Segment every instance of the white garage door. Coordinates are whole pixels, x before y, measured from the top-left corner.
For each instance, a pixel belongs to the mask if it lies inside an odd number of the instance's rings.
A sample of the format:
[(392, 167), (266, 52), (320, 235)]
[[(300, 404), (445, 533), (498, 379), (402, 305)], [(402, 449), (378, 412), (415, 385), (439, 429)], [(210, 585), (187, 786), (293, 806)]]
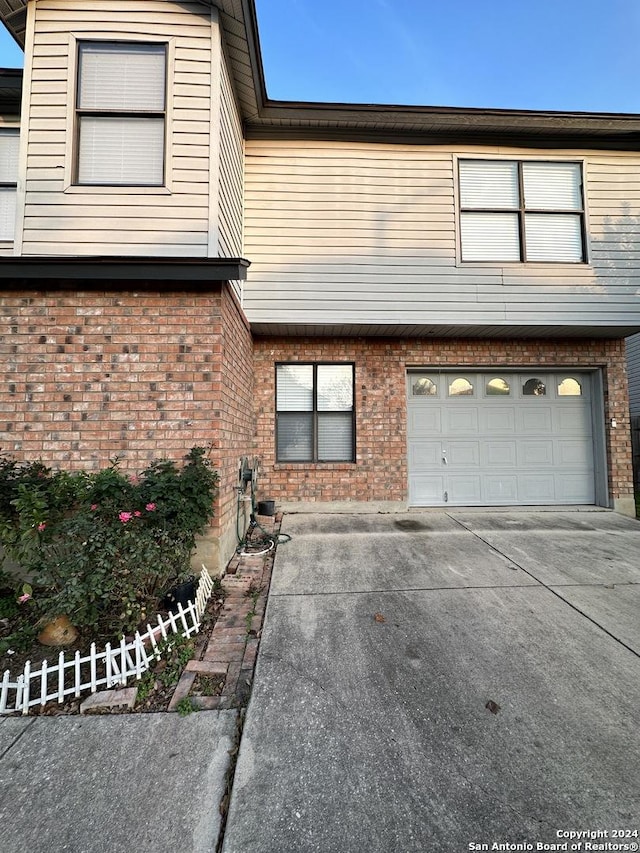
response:
[(591, 504), (595, 502), (591, 377), (586, 373), (432, 372), (408, 373), (408, 409), (409, 497), (413, 506), (454, 505), (458, 506), (491, 505)]

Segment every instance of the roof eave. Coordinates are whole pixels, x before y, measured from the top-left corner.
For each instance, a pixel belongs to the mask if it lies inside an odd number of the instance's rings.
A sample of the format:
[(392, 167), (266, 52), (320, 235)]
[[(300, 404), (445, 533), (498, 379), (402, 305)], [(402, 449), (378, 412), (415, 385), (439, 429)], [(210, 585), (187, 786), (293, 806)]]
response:
[(0, 0), (0, 18), (13, 38), (24, 51), (26, 29), (27, 7), (27, 0)]
[(26, 284), (48, 286), (56, 282), (81, 280), (87, 283), (99, 282), (103, 288), (106, 280), (112, 283), (122, 282), (167, 281), (189, 285), (226, 281), (246, 280), (246, 273), (250, 262), (242, 258), (205, 258), (90, 256), (83, 257), (43, 256), (17, 256), (0, 258), (0, 287), (7, 287), (10, 281)]
[(332, 138), (344, 137), (375, 138), (381, 141), (429, 142), (440, 143), (461, 141), (482, 143), (491, 142), (533, 143), (540, 146), (559, 145), (563, 147), (578, 146), (640, 148), (640, 115), (602, 113), (518, 110), (367, 104), (344, 104), (289, 102), (267, 100), (258, 118), (245, 121), (248, 138), (277, 135), (305, 137), (311, 135)]

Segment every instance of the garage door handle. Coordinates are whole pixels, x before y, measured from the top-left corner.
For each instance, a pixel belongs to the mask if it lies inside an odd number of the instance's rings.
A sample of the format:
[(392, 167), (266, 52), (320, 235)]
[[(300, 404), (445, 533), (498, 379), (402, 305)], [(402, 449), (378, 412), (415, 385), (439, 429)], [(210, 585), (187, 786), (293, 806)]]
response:
[(443, 464), (447, 465), (448, 463), (447, 457), (446, 456), (446, 452), (443, 451), (442, 456), (442, 458)]

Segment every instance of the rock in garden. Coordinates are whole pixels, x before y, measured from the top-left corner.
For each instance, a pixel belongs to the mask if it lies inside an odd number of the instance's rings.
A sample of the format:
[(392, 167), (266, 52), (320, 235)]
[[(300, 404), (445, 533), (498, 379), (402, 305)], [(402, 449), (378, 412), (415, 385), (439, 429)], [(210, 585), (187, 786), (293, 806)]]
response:
[(46, 624), (43, 630), (38, 636), (38, 642), (47, 646), (67, 646), (73, 644), (78, 636), (78, 631), (71, 623), (67, 616), (58, 616)]

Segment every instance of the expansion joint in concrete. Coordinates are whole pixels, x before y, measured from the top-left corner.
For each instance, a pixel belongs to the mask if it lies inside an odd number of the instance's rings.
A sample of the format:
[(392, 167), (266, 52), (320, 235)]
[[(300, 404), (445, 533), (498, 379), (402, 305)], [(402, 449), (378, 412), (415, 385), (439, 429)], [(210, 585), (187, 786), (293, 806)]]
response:
[[(494, 551), (506, 559), (512, 564), (525, 573), (553, 595), (577, 613), (586, 619), (621, 646), (630, 652), (636, 657), (640, 658), (640, 653), (614, 635), (601, 624), (555, 590), (562, 585), (557, 584), (551, 585), (547, 584), (535, 577), (533, 573), (522, 566), (518, 562), (485, 539), (462, 521), (449, 513), (444, 513), (453, 521), (458, 524)], [(570, 586), (587, 586), (590, 584), (574, 584)]]

